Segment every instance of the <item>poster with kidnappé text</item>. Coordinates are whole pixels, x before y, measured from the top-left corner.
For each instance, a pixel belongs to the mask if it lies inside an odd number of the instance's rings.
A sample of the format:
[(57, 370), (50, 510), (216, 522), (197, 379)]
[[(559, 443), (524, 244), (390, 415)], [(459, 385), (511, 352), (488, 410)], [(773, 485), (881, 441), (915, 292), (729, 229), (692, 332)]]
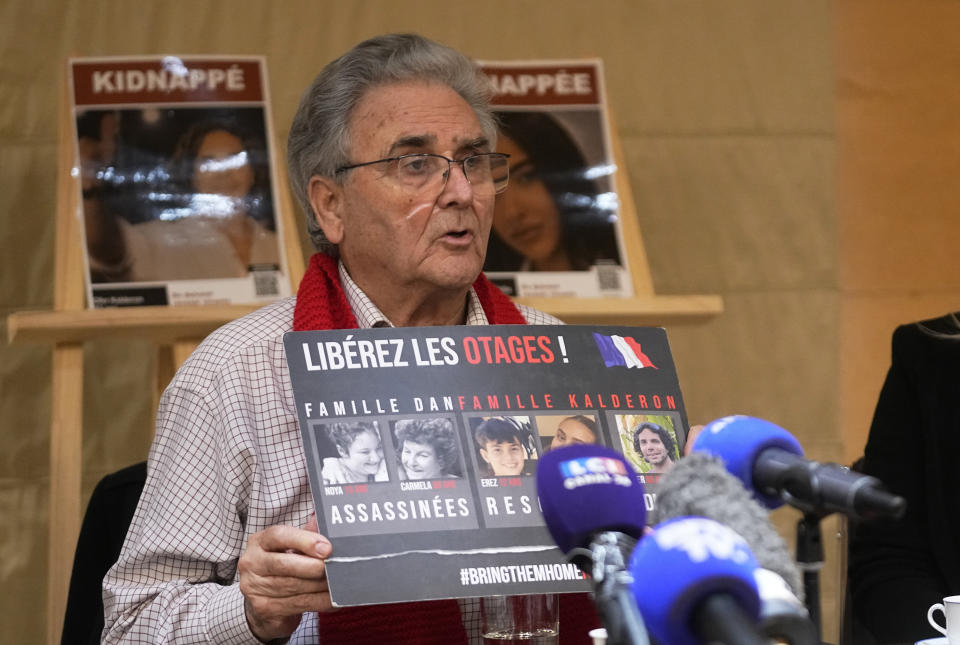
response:
[(333, 604), (341, 606), (492, 595), (589, 591), (591, 582), (556, 548), (539, 511), (535, 477), (538, 461), (546, 451), (574, 443), (599, 443), (621, 452), (633, 464), (643, 485), (648, 518), (655, 505), (658, 480), (679, 458), (689, 428), (665, 330), (658, 328), (595, 326), (524, 326), (502, 325), (291, 332), (285, 335), (286, 352), (320, 532), (329, 538), (334, 548), (326, 566)]
[(624, 298), (634, 295), (629, 263), (643, 258), (629, 258), (623, 227), (622, 179), (613, 150), (613, 132), (605, 94), (603, 64), (599, 59), (575, 60), (536, 60), (478, 61), (493, 90), (492, 105), (498, 121), (497, 152), (508, 154), (510, 180), (507, 189), (497, 196), (483, 272), (509, 296), (524, 297)]
[(74, 58), (68, 62), (75, 140), (74, 176), (82, 201), (80, 209), (88, 303), (91, 308), (142, 306), (190, 306), (272, 302), (290, 294), (289, 272), (284, 251), (281, 203), (274, 198), (278, 179), (265, 58), (253, 56), (166, 56)]

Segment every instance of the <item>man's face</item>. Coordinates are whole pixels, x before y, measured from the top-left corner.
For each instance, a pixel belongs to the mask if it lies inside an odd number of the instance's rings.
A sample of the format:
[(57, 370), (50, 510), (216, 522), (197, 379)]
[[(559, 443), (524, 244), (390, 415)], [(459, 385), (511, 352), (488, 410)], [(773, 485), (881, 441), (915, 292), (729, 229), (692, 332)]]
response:
[(668, 460), (668, 455), (665, 447), (659, 436), (651, 430), (647, 428), (639, 433), (638, 438), (643, 458), (652, 466), (659, 466), (664, 464)]
[(480, 450), (481, 456), (490, 466), (495, 476), (516, 476), (522, 473), (526, 458), (526, 451), (518, 439), (514, 437), (511, 442), (495, 441), (488, 441), (485, 447)]
[[(330, 239), (339, 245), (341, 256), (353, 279), (365, 290), (376, 285), (400, 288), (412, 287), (428, 292), (465, 289), (474, 281), (482, 269), (492, 219), (494, 196), (474, 191), (459, 166), (452, 166), (445, 185), (430, 181), (422, 191), (403, 187), (388, 174), (389, 164), (378, 164), (349, 170), (343, 185), (342, 216), (342, 239)], [(399, 82), (370, 89), (356, 106), (350, 120), (351, 164), (414, 153), (433, 153), (456, 159), (491, 150), (474, 112), (458, 94), (446, 86), (421, 82)]]

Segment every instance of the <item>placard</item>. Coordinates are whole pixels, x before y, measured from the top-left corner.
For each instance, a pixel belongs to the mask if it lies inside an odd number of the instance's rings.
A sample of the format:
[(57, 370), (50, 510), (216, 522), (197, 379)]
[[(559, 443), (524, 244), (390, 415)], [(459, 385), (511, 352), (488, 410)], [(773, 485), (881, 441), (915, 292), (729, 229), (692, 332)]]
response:
[(578, 60), (574, 61), (530, 61), (480, 62), (481, 67), (491, 80), (495, 93), (493, 105), (501, 125), (497, 151), (510, 154), (510, 180), (507, 190), (497, 198), (494, 220), (484, 271), (508, 295), (523, 297), (627, 297), (634, 296), (621, 222), (621, 210), (615, 180), (617, 168), (612, 151), (601, 60)]
[(158, 57), (77, 59), (68, 61), (78, 159), (76, 176), (83, 196), (80, 216), (83, 223), (88, 300), (90, 307), (266, 303), (290, 294), (275, 187), (277, 182), (264, 58), (258, 57)]
[(660, 328), (565, 326), (444, 327), (292, 332), (284, 340), (320, 532), (330, 539), (334, 550), (326, 565), (332, 600), (338, 606), (491, 595), (588, 591), (591, 585), (555, 546), (543, 523), (536, 492), (536, 465), (544, 452), (570, 442), (600, 443), (624, 453), (639, 471), (648, 513), (654, 509), (659, 477), (678, 460), (689, 428), (665, 331)]

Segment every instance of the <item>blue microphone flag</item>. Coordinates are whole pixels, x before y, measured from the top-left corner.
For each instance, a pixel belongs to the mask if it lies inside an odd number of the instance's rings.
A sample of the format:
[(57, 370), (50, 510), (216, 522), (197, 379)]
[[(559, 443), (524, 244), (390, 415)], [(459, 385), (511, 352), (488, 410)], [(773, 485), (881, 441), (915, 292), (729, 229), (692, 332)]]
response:
[(537, 491), (543, 516), (550, 534), (564, 553), (587, 546), (594, 534), (604, 531), (618, 531), (638, 539), (643, 533), (645, 524), (645, 512), (643, 489), (633, 468), (614, 450), (598, 445), (583, 444), (568, 446), (550, 451), (541, 458), (537, 473)]

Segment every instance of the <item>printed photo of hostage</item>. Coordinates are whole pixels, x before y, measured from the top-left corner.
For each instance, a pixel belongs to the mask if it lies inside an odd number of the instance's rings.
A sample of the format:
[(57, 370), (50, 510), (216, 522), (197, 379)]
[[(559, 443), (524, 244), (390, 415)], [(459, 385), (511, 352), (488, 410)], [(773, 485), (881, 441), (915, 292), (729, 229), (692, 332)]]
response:
[(539, 454), (529, 423), (529, 418), (525, 416), (506, 416), (471, 419), (475, 443), (477, 448), (478, 462), (481, 477), (505, 477), (528, 476), (535, 474), (537, 461)]
[(680, 457), (674, 424), (671, 417), (663, 415), (625, 415), (617, 417), (617, 423), (624, 454), (641, 474), (663, 474), (669, 471)]
[(536, 422), (541, 441), (544, 447), (544, 452), (569, 445), (592, 444), (601, 443), (596, 420), (592, 415), (559, 416), (555, 415), (541, 415), (536, 417)]
[(335, 448), (336, 456), (323, 457), (321, 475), (325, 485), (334, 485), (389, 481), (379, 430), (376, 422), (353, 421), (355, 422), (334, 423), (324, 426), (327, 436)]
[(396, 421), (394, 425), (395, 444), (399, 462), (398, 471), (401, 480), (427, 480), (448, 478), (460, 478), (462, 474), (459, 445), (455, 426), (450, 418), (417, 418)]
[[(547, 112), (499, 112), (500, 130), (496, 151), (510, 155), (510, 187), (497, 198), (484, 271), (584, 271), (599, 263), (621, 264), (617, 243), (615, 204), (605, 203), (604, 196), (611, 192), (597, 180), (598, 169), (590, 167), (583, 154), (567, 130)], [(596, 137), (603, 136), (598, 127)]]
[(96, 283), (238, 278), (247, 276), (251, 267), (279, 267), (279, 254), (265, 141), (262, 109), (224, 111), (196, 109), (91, 111), (78, 116), (78, 148), (80, 153), (85, 233), (92, 282)]
[(648, 422), (639, 425), (634, 429), (633, 438), (634, 451), (639, 454), (650, 468), (649, 472), (664, 474), (672, 468), (677, 458), (675, 443), (670, 434), (660, 425)]

